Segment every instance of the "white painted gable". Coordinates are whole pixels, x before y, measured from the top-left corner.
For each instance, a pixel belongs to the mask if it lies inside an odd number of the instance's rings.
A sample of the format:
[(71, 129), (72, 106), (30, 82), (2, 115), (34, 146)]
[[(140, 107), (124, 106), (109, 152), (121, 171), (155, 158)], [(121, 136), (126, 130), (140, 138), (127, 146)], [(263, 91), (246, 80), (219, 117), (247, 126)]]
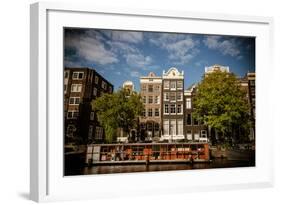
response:
[(184, 77), (184, 71), (180, 72), (179, 71), (177, 68), (173, 67), (171, 67), (167, 72), (163, 71), (163, 78), (168, 79), (183, 79)]

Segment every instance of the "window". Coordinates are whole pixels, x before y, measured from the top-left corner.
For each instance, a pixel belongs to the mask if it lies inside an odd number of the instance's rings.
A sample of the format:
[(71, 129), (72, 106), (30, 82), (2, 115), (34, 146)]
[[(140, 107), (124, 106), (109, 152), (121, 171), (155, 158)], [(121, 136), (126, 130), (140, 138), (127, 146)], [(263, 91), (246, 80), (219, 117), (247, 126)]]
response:
[(152, 131), (153, 129), (153, 124), (151, 123), (147, 123), (147, 129), (148, 131)]
[(90, 114), (90, 120), (92, 120), (93, 122), (94, 118), (95, 114), (96, 113), (92, 112)]
[(68, 70), (67, 72), (66, 70), (64, 73), (64, 78), (68, 78), (69, 74)]
[(183, 81), (177, 81), (177, 89), (182, 89), (183, 87)]
[(186, 98), (186, 107), (187, 109), (191, 109), (191, 98)]
[(68, 85), (64, 84), (64, 92), (68, 91), (67, 90), (67, 86)]
[(143, 98), (143, 103), (146, 104), (146, 96), (143, 96), (142, 100)]
[(155, 104), (160, 104), (159, 97), (160, 96), (155, 96)]
[(152, 109), (150, 109), (152, 108), (148, 109), (148, 116), (151, 117), (152, 117)]
[(96, 96), (97, 96), (97, 88), (94, 88), (93, 91), (93, 95)]
[(159, 131), (160, 127), (158, 123), (155, 123), (154, 125), (154, 129), (155, 131)]
[(200, 141), (199, 140), (199, 131), (195, 131), (194, 134), (194, 140)]
[(159, 108), (155, 108), (155, 116), (159, 116)]
[(141, 87), (141, 91), (146, 91), (146, 85), (142, 85)]
[(178, 135), (183, 135), (183, 120), (177, 120), (177, 129)]
[(187, 140), (192, 140), (192, 131), (191, 130), (187, 130), (186, 134)]
[(169, 101), (169, 93), (165, 92), (164, 95), (164, 99), (165, 101)]
[(177, 101), (182, 101), (183, 92), (182, 94), (182, 92), (178, 92), (177, 95)]
[(79, 113), (80, 112), (74, 111), (68, 111), (67, 116), (68, 119), (76, 119), (78, 117)]
[(169, 135), (169, 120), (164, 120), (163, 123), (164, 135)]
[(82, 88), (82, 84), (72, 84), (71, 88), (71, 92), (81, 92)]
[(99, 77), (97, 76), (95, 76), (95, 84), (98, 84), (99, 80)]
[(104, 89), (108, 88), (107, 87), (107, 86), (106, 82), (102, 81), (101, 87)]
[(177, 106), (177, 113), (180, 114), (182, 113), (182, 106), (183, 105), (179, 104)]
[(187, 120), (186, 118), (187, 122), (187, 125), (192, 125), (192, 123), (191, 114), (187, 114)]
[(85, 72), (73, 72), (72, 79), (76, 80), (80, 80), (83, 79), (84, 73)]
[(171, 92), (170, 95), (170, 100), (172, 101), (176, 101), (176, 93), (175, 92)]
[(176, 135), (176, 120), (171, 120), (170, 123), (170, 134), (172, 135)]
[(102, 139), (103, 134), (103, 130), (102, 127), (96, 127), (95, 138), (98, 139)]
[(142, 114), (143, 117), (146, 117), (146, 111), (147, 110), (143, 109)]
[(171, 81), (170, 83), (171, 89), (176, 89), (176, 81)]
[(164, 112), (165, 114), (169, 114), (169, 105), (167, 104), (165, 104), (164, 108)]
[(251, 86), (255, 86), (255, 81), (254, 80), (250, 80), (250, 84)]
[(169, 89), (169, 81), (164, 81), (164, 89)]
[(199, 121), (195, 118), (193, 116), (193, 124), (195, 125), (199, 125)]
[(176, 113), (176, 105), (175, 104), (171, 104), (170, 107), (171, 111), (169, 112), (172, 114)]
[(148, 92), (153, 92), (153, 85), (148, 85)]
[(207, 138), (207, 131), (205, 130), (201, 130), (201, 138)]
[(70, 124), (67, 126), (67, 130), (66, 133), (67, 137), (73, 138), (71, 137), (73, 137), (76, 130), (76, 129), (75, 125)]
[(159, 85), (155, 85), (155, 91), (160, 91), (160, 86)]
[(153, 103), (153, 96), (149, 96), (148, 103), (151, 104)]
[(93, 133), (93, 125), (90, 125), (89, 127), (88, 134), (88, 138), (90, 138), (91, 140)]
[(80, 101), (80, 97), (70, 97), (69, 102), (70, 105), (79, 105)]

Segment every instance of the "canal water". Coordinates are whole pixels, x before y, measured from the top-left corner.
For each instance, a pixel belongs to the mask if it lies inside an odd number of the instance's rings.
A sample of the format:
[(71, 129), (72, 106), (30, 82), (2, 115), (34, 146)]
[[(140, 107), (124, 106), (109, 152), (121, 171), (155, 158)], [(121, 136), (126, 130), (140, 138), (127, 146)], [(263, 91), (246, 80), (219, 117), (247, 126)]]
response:
[(181, 170), (203, 169), (222, 168), (245, 167), (251, 167), (255, 166), (255, 161), (242, 161), (234, 160), (220, 159), (216, 159), (209, 163), (180, 164), (151, 164), (147, 166), (143, 164), (131, 165), (103, 165), (87, 167), (87, 166), (83, 167), (67, 169), (65, 171), (65, 175), (67, 176), (80, 175), (103, 174), (123, 173), (144, 172), (170, 171)]

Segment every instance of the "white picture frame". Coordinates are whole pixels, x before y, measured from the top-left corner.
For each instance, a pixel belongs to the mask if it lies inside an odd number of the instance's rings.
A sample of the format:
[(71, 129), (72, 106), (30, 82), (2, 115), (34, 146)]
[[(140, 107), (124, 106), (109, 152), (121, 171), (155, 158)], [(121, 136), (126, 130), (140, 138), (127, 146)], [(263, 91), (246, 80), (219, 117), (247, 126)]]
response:
[[(272, 68), (273, 32), (273, 19), (269, 17), (246, 16), (221, 14), (172, 11), (148, 10), (117, 8), (99, 8), (92, 4), (48, 3), (47, 2), (31, 4), (30, 27), (30, 75), (31, 79), (30, 88), (30, 117), (31, 121), (30, 134), (30, 198), (36, 202), (45, 201), (80, 199), (91, 199), (107, 197), (150, 194), (165, 193), (181, 193), (191, 191), (199, 191), (273, 186), (273, 162), (272, 158), (273, 136), (273, 130), (269, 128), (272, 115), (263, 108), (270, 105), (269, 97), (271, 93), (266, 90), (270, 87), (270, 72), (264, 70)], [(136, 30), (155, 31), (168, 31), (247, 36), (256, 36), (257, 105), (256, 138), (256, 168), (237, 168), (179, 171), (139, 173), (67, 177), (63, 177), (63, 127), (63, 99), (62, 90), (63, 68), (62, 31), (64, 26)], [(147, 181), (154, 182), (147, 186)], [(261, 136), (267, 135), (266, 139)], [(268, 85), (265, 89), (264, 83)]]

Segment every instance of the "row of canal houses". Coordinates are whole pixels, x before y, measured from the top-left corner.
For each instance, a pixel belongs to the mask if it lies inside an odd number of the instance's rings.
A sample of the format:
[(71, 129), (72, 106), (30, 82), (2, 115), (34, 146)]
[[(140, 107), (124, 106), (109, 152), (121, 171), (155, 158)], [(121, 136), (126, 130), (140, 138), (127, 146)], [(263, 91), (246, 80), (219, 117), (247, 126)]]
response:
[[(146, 76), (140, 77), (140, 92), (145, 108), (140, 119), (140, 128), (141, 136), (145, 136), (145, 140), (150, 141), (192, 141), (207, 142), (210, 135), (216, 135), (217, 133), (210, 129), (205, 125), (193, 118), (193, 100), (196, 90), (196, 84), (192, 85), (188, 89), (184, 90), (184, 71), (180, 71), (176, 68), (172, 67), (166, 72), (164, 70), (162, 76), (156, 76), (155, 73), (151, 72)], [(214, 65), (209, 67), (205, 67), (205, 75), (215, 71), (230, 72), (229, 67), (218, 65)], [(249, 96), (249, 91), (254, 92), (254, 89), (249, 90), (249, 83), (248, 75), (241, 81), (248, 92), (247, 95), (249, 99), (255, 98), (255, 93)], [(133, 89), (135, 85), (130, 81), (126, 81), (123, 85), (124, 88)], [(126, 135), (118, 138), (119, 141), (126, 141), (127, 139)], [(251, 80), (254, 81), (255, 77), (254, 73), (251, 73)], [(251, 133), (251, 137), (253, 140), (253, 130)], [(254, 102), (251, 107), (254, 109)]]
[[(143, 115), (139, 117), (139, 126), (137, 130), (131, 130), (130, 136), (135, 136), (134, 141), (150, 141), (154, 142), (165, 141), (171, 142), (176, 141), (190, 141), (207, 142), (211, 134), (216, 135), (209, 130), (207, 126), (193, 118), (193, 100), (196, 90), (196, 84), (192, 85), (188, 89), (184, 89), (184, 71), (179, 71), (177, 68), (173, 67), (167, 71), (163, 71), (162, 76), (157, 76), (152, 71), (146, 76), (140, 77), (140, 92), (144, 105)], [(66, 142), (77, 133), (90, 141), (103, 142), (104, 134), (102, 127), (99, 126), (95, 113), (89, 109), (89, 102), (104, 93), (113, 93), (113, 85), (95, 71), (91, 69), (75, 68), (65, 68), (65, 124)], [(243, 78), (241, 78), (241, 85), (248, 91), (247, 96), (251, 105), (251, 113), (255, 113), (255, 73), (249, 73)], [(225, 72), (229, 72), (229, 67), (218, 65), (214, 65), (209, 67), (205, 67), (205, 75), (218, 70)], [(117, 140), (119, 142), (129, 142), (128, 134), (119, 129)], [(134, 84), (130, 80), (123, 83), (123, 88), (134, 91)], [(254, 123), (252, 129), (250, 138), (254, 140)], [(71, 84), (66, 77), (71, 78), (72, 75), (72, 81), (76, 84)], [(81, 85), (80, 90), (75, 90), (75, 85)], [(76, 103), (77, 98), (79, 102)]]
[[(192, 112), (193, 108), (192, 99), (196, 90), (196, 86), (194, 85), (184, 91), (184, 71), (179, 71), (177, 68), (173, 67), (166, 72), (164, 70), (162, 76), (156, 76), (155, 73), (151, 72), (146, 76), (140, 77), (140, 92), (145, 108), (140, 119), (140, 131), (142, 136), (145, 136), (145, 141), (179, 141), (183, 140), (207, 142), (207, 127), (195, 120), (192, 116)], [(130, 81), (125, 81), (122, 87), (129, 89), (134, 87)], [(128, 137), (124, 136), (119, 136), (118, 141), (126, 141)], [(219, 68), (223, 70), (223, 67)]]

